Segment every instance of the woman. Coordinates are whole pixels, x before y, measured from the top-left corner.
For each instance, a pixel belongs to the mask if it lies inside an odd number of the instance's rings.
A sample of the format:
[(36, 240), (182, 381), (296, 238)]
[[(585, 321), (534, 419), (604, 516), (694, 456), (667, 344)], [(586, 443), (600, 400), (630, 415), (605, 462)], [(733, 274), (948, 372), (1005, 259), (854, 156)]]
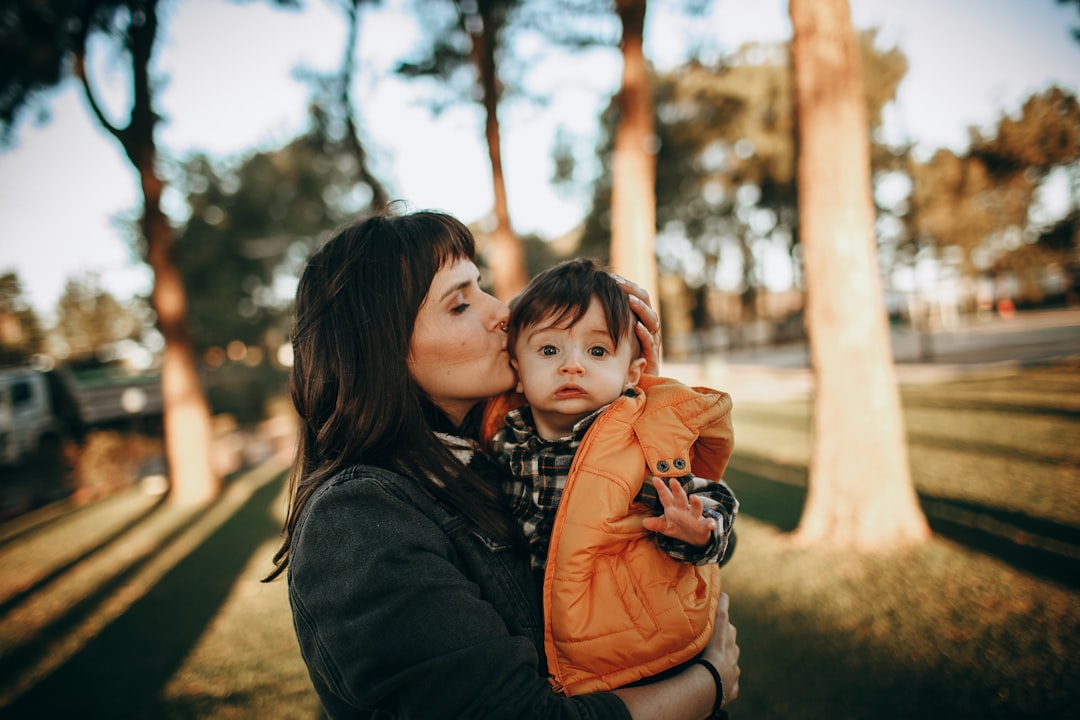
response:
[[(524, 543), (498, 489), (498, 469), (476, 448), (475, 439), (486, 400), (515, 386), (506, 351), (507, 306), (480, 289), (473, 238), (464, 224), (440, 212), (418, 212), (399, 216), (374, 217), (340, 231), (308, 262), (296, 294), (292, 395), (301, 427), (283, 543), (268, 581), (288, 568), (289, 595), (300, 648), (321, 701), (330, 718), (705, 718), (738, 694), (738, 652), (724, 596), (705, 663), (649, 685), (569, 698), (554, 694), (545, 676), (542, 614)], [(639, 301), (640, 316), (656, 328), (656, 315)], [(642, 337), (655, 361), (653, 338)]]

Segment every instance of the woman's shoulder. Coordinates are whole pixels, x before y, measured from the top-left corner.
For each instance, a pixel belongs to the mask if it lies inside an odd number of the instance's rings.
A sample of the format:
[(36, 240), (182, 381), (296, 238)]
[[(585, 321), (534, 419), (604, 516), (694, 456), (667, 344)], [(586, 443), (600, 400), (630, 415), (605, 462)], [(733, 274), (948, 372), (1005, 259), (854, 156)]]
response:
[(329, 504), (336, 505), (351, 498), (373, 501), (382, 498), (395, 498), (413, 504), (426, 504), (431, 499), (414, 479), (406, 475), (380, 467), (369, 465), (354, 465), (342, 470), (322, 483), (321, 487), (313, 493), (308, 505), (312, 510)]
[(343, 470), (323, 482), (305, 504), (296, 525), (291, 546), (293, 571), (310, 564), (323, 565), (335, 554), (329, 548), (352, 548), (354, 553), (368, 553), (401, 533), (434, 537), (443, 535), (444, 512), (413, 478), (382, 468), (358, 464)]
[[(399, 522), (411, 525), (445, 529), (461, 523), (463, 519), (438, 499), (420, 482), (412, 476), (377, 466), (359, 464), (346, 468), (324, 481), (307, 502), (299, 522), (299, 532), (315, 517), (322, 523), (374, 524), (385, 529), (387, 518), (393, 517)], [(380, 528), (368, 528), (374, 532)]]

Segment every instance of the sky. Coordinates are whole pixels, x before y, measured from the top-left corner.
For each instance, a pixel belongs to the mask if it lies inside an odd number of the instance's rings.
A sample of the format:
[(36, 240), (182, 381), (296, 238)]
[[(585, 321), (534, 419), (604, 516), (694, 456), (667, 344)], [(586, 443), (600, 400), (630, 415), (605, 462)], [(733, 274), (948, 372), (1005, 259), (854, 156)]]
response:
[[(198, 150), (223, 159), (283, 145), (305, 128), (307, 88), (294, 74), (298, 67), (326, 71), (337, 67), (345, 39), (344, 21), (328, 0), (307, 0), (304, 12), (277, 10), (268, 3), (231, 3), (220, 0), (172, 0), (164, 5), (155, 71), (164, 79), (160, 96), (159, 148), (165, 158), (181, 159)], [(902, 48), (911, 66), (886, 117), (887, 139), (915, 141), (923, 155), (941, 147), (965, 149), (969, 127), (993, 127), (1003, 112), (1016, 112), (1025, 98), (1056, 83), (1080, 95), (1080, 46), (1069, 30), (1080, 23), (1076, 10), (1049, 0), (850, 0), (855, 26), (879, 28), (879, 43)], [(117, 144), (93, 119), (78, 87), (69, 82), (48, 98), (49, 118), (41, 124), (28, 117), (17, 128), (15, 147), (0, 152), (0, 272), (17, 271), (32, 306), (48, 317), (68, 279), (93, 272), (103, 287), (121, 299), (149, 289), (150, 273), (133, 255), (125, 226), (140, 207), (136, 174)], [(385, 76), (387, 68), (420, 37), (397, 0), (385, 0), (381, 8), (364, 15), (356, 96), (361, 98), (360, 124), (378, 176), (412, 208), (442, 208), (470, 223), (491, 211), (492, 193), (479, 107), (460, 107), (434, 118), (417, 101), (422, 89)], [(527, 79), (531, 86), (554, 92), (548, 107), (509, 105), (500, 108), (504, 166), (514, 229), (552, 237), (575, 227), (587, 209), (588, 191), (571, 198), (550, 188), (552, 144), (557, 126), (586, 139), (596, 131), (599, 113), (617, 87), (621, 67), (616, 51), (597, 51), (568, 65), (536, 63)], [(711, 16), (686, 24), (670, 11), (671, 0), (650, 0), (646, 31), (646, 53), (660, 68), (682, 61), (688, 38), (713, 39), (720, 53), (732, 52), (745, 42), (786, 40), (790, 35), (786, 0), (714, 0)], [(122, 119), (126, 101), (124, 67), (101, 48), (91, 48), (91, 74), (110, 114)], [(166, 209), (181, 214), (181, 197), (166, 195)]]

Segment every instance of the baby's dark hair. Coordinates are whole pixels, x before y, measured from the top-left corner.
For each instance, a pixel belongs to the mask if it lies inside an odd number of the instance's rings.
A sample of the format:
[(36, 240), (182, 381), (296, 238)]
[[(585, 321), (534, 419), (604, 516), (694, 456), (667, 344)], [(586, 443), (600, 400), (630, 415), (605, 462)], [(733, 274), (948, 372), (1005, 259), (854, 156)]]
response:
[(608, 271), (592, 258), (579, 258), (559, 263), (539, 273), (510, 304), (510, 317), (507, 325), (509, 353), (513, 356), (515, 345), (522, 329), (548, 319), (555, 325), (573, 326), (586, 314), (593, 298), (597, 298), (603, 311), (610, 336), (616, 348), (628, 334), (632, 337), (635, 320), (627, 295)]

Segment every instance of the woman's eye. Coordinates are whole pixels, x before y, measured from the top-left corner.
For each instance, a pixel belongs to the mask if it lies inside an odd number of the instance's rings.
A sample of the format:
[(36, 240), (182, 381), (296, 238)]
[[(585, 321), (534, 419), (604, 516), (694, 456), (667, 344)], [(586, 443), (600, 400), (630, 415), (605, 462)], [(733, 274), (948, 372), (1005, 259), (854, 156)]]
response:
[(545, 345), (540, 348), (540, 354), (546, 356), (551, 356), (557, 354), (557, 349), (553, 346), (549, 345)]
[(462, 303), (452, 308), (451, 311), (454, 314), (461, 314), (469, 307), (469, 303)]
[(597, 346), (589, 349), (589, 353), (594, 357), (605, 357), (608, 353), (606, 348), (601, 347)]

